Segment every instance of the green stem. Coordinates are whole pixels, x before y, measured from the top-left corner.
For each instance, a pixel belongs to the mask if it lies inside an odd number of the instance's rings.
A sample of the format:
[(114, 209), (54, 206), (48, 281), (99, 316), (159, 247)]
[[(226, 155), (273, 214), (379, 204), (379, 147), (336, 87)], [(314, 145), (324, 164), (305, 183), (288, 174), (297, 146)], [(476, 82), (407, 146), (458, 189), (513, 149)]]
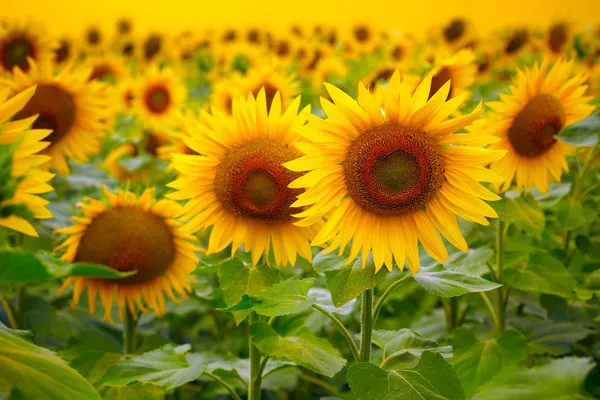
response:
[[(496, 268), (497, 270), (496, 275), (498, 283), (502, 284), (502, 272), (504, 261), (504, 230), (505, 226), (504, 221), (498, 220), (496, 236)], [(500, 334), (505, 330), (505, 301), (503, 292), (503, 288), (502, 286), (497, 289), (497, 315), (498, 323), (497, 327)]]
[(480, 292), (480, 294), (486, 305), (489, 311), (493, 321), (494, 325), (498, 331), (499, 329), (500, 331), (500, 323), (496, 312), (486, 292)]
[(136, 317), (127, 309), (124, 323), (123, 338), (123, 350), (124, 354), (135, 354), (137, 346), (137, 339), (136, 330), (138, 322)]
[(343, 324), (337, 317), (320, 306), (314, 303), (311, 307), (319, 311), (325, 315), (335, 323), (340, 330), (347, 342), (354, 357), (355, 361), (360, 361), (360, 357), (359, 350), (354, 340), (348, 331)]
[(379, 314), (384, 304), (386, 299), (392, 292), (396, 288), (404, 281), (413, 276), (409, 274), (394, 282), (388, 287), (380, 297), (375, 306), (373, 313), (373, 325), (375, 325)]
[(373, 289), (369, 289), (363, 292), (362, 299), (361, 332), (361, 337), (360, 360), (364, 362), (370, 362), (371, 354), (371, 345), (373, 325)]
[[(259, 350), (253, 343), (251, 336), (248, 334), (249, 355), (250, 361), (250, 376), (248, 394), (248, 400), (260, 400), (260, 386), (261, 382), (260, 371), (261, 355)], [(256, 322), (258, 321), (257, 314), (251, 310), (248, 319), (248, 324), (249, 328)]]
[(240, 396), (236, 393), (232, 386), (219, 377), (207, 371), (206, 370), (203, 374), (213, 379), (222, 385), (229, 393), (234, 399), (235, 400), (241, 400)]
[(458, 297), (453, 297), (449, 299), (449, 315), (448, 320), (449, 324), (447, 327), (448, 332), (450, 332), (457, 328), (459, 319), (459, 308)]
[(15, 318), (12, 307), (8, 299), (4, 297), (3, 297), (1, 298), (0, 299), (0, 304), (4, 310), (8, 320), (10, 328), (15, 330), (18, 329), (18, 324)]

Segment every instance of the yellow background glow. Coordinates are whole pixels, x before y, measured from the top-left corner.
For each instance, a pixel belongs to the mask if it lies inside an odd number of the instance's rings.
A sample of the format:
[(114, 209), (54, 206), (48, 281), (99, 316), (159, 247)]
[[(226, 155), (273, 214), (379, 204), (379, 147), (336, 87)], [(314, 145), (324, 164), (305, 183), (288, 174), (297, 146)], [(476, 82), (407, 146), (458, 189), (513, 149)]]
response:
[(90, 22), (112, 27), (115, 19), (121, 16), (130, 16), (135, 22), (136, 30), (142, 32), (152, 29), (178, 32), (186, 28), (198, 28), (220, 26), (247, 26), (251, 24), (264, 27), (281, 28), (292, 22), (313, 22), (328, 23), (342, 26), (359, 21), (372, 22), (384, 28), (393, 28), (419, 35), (453, 17), (462, 16), (473, 21), (478, 31), (482, 33), (502, 26), (511, 25), (545, 26), (556, 20), (567, 20), (580, 25), (600, 23), (600, 0), (502, 0), (498, 1), (448, 0), (429, 1), (425, 0), (348, 0), (344, 1), (306, 0), (299, 1), (273, 0), (254, 1), (250, 0), (215, 1), (199, 0), (53, 0), (2, 0), (0, 15), (7, 17), (24, 16), (44, 21), (52, 32), (80, 33)]

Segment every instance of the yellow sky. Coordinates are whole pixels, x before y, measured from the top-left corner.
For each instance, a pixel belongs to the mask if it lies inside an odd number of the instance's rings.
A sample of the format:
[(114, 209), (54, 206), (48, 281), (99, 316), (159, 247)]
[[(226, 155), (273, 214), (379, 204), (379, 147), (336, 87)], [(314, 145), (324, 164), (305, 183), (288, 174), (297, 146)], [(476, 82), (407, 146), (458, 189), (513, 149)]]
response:
[(285, 1), (264, 0), (260, 1), (244, 0), (219, 1), (189, 0), (1, 0), (0, 16), (13, 17), (23, 15), (44, 21), (53, 32), (67, 31), (71, 33), (81, 32), (89, 21), (106, 24), (119, 16), (134, 16), (137, 30), (160, 29), (176, 32), (185, 28), (221, 25), (245, 26), (251, 23), (279, 28), (294, 21), (325, 22), (342, 25), (357, 21), (374, 22), (385, 28), (396, 28), (420, 35), (432, 26), (443, 22), (454, 16), (461, 15), (472, 20), (481, 33), (508, 24), (546, 25), (557, 19), (566, 19), (579, 24), (600, 24), (600, 0), (478, 0), (437, 0), (433, 1), (421, 0), (349, 0), (339, 1), (317, 0)]

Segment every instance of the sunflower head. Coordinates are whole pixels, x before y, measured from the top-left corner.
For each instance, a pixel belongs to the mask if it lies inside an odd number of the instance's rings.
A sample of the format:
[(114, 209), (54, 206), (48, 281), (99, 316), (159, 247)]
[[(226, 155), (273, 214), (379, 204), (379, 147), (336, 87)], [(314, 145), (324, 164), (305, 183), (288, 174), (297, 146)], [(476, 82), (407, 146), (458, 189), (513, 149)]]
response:
[(37, 196), (52, 191), (52, 187), (47, 183), (54, 175), (39, 169), (39, 167), (48, 162), (50, 157), (38, 154), (51, 143), (42, 140), (50, 134), (50, 130), (30, 129), (36, 117), (20, 119), (15, 118), (11, 121), (33, 96), (36, 88), (31, 87), (7, 99), (9, 92), (6, 90), (0, 91), (0, 178), (0, 227), (5, 227), (32, 236), (38, 236), (37, 232), (28, 220), (29, 216), (39, 219), (51, 218), (53, 214), (45, 207), (49, 202)]
[(304, 155), (284, 165), (294, 172), (307, 172), (290, 186), (306, 188), (295, 204), (307, 207), (303, 212), (296, 214), (298, 226), (306, 226), (326, 216), (327, 222), (313, 241), (313, 245), (328, 245), (328, 252), (338, 248), (341, 255), (351, 241), (349, 263), (362, 251), (363, 263), (372, 254), (377, 271), (384, 265), (391, 270), (394, 263), (402, 269), (406, 261), (413, 272), (419, 269), (418, 240), (434, 259), (442, 262), (449, 257), (440, 236), (440, 232), (458, 249), (466, 251), (467, 245), (458, 227), (455, 216), (488, 225), (487, 217), (496, 217), (496, 212), (483, 201), (499, 199), (478, 182), (495, 178), (484, 166), (504, 155), (504, 151), (490, 151), (482, 147), (496, 140), (488, 135), (453, 134), (478, 118), (482, 114), (481, 104), (471, 113), (452, 119), (448, 118), (466, 97), (465, 93), (449, 100), (450, 82), (445, 83), (433, 96), (429, 97), (433, 76), (429, 74), (413, 92), (413, 81), (400, 79), (401, 73), (396, 70), (386, 87), (381, 88), (381, 101), (377, 101), (361, 82), (358, 89), (358, 101), (332, 85), (326, 84), (332, 102), (322, 98), (321, 103), (327, 119), (312, 116), (302, 135), (308, 142), (297, 147)]
[(471, 50), (461, 50), (450, 56), (437, 58), (434, 64), (434, 68), (430, 73), (432, 77), (429, 98), (436, 94), (440, 88), (444, 86), (447, 82), (451, 82), (450, 90), (448, 94), (448, 99), (452, 98), (463, 93), (468, 93), (468, 89), (474, 82), (477, 71), (477, 67), (475, 55)]
[(103, 55), (101, 56), (93, 56), (86, 59), (86, 62), (92, 70), (89, 79), (115, 84), (126, 78), (128, 74), (127, 68), (124, 61), (120, 56), (114, 55)]
[(56, 44), (45, 31), (42, 26), (33, 23), (19, 22), (7, 22), (6, 25), (0, 25), (0, 71), (7, 73), (11, 73), (14, 68), (19, 68), (26, 72), (30, 69), (29, 58), (37, 62), (47, 62), (51, 60), (53, 56), (53, 52)]
[(194, 279), (189, 275), (195, 268), (198, 260), (195, 253), (200, 250), (196, 247), (197, 239), (183, 230), (183, 226), (173, 218), (180, 208), (176, 203), (166, 200), (155, 200), (151, 189), (146, 190), (138, 197), (132, 192), (117, 190), (116, 195), (104, 187), (102, 200), (87, 198), (79, 206), (83, 215), (74, 217), (75, 225), (55, 231), (69, 236), (56, 250), (64, 249), (63, 260), (71, 262), (87, 262), (105, 265), (120, 272), (136, 272), (131, 276), (110, 280), (83, 278), (68, 278), (61, 290), (73, 284), (73, 306), (77, 305), (83, 291), (87, 288), (88, 302), (90, 313), (94, 314), (98, 292), (104, 311), (104, 320), (112, 321), (112, 310), (115, 294), (119, 318), (123, 319), (126, 306), (135, 316), (135, 310), (145, 311), (149, 308), (161, 317), (165, 311), (164, 293), (177, 303), (176, 293), (185, 298), (191, 289), (189, 282)]
[(584, 95), (587, 89), (587, 75), (583, 73), (576, 73), (573, 61), (558, 60), (552, 67), (546, 59), (541, 65), (536, 64), (531, 68), (518, 71), (514, 83), (510, 88), (510, 94), (500, 96), (502, 100), (488, 103), (494, 112), (487, 116), (485, 122), (478, 126), (477, 131), (497, 136), (500, 140), (491, 147), (506, 150), (506, 157), (492, 164), (491, 168), (505, 179), (499, 189), (506, 190), (514, 184), (515, 188), (529, 190), (534, 186), (541, 192), (547, 191), (549, 182), (560, 181), (563, 169), (567, 168), (566, 155), (572, 151), (575, 147), (554, 138), (562, 129), (588, 116), (595, 108), (589, 104), (592, 97)]
[(291, 72), (287, 65), (273, 61), (262, 64), (250, 69), (243, 79), (241, 84), (243, 88), (242, 91), (243, 94), (251, 93), (256, 98), (260, 90), (264, 90), (266, 96), (267, 108), (270, 109), (276, 94), (279, 93), (284, 107), (288, 106), (294, 98), (300, 91), (300, 83), (295, 73)]
[(188, 121), (188, 132), (190, 136), (182, 138), (189, 147), (200, 155), (175, 155), (173, 164), (180, 178), (168, 185), (179, 191), (169, 196), (173, 199), (188, 201), (180, 214), (183, 219), (191, 219), (187, 225), (192, 232), (212, 227), (207, 253), (219, 252), (231, 244), (232, 254), (242, 246), (252, 253), (252, 259), (255, 266), (264, 254), (268, 261), (271, 248), (276, 265), (294, 265), (298, 254), (307, 259), (312, 259), (309, 241), (315, 234), (321, 221), (308, 228), (294, 226), (293, 213), (301, 210), (301, 206), (295, 203), (302, 190), (289, 186), (300, 174), (288, 170), (281, 165), (297, 157), (298, 152), (293, 143), (300, 138), (297, 131), (304, 123), (309, 112), (308, 107), (298, 113), (300, 98), (296, 98), (287, 109), (282, 109), (282, 100), (279, 93), (275, 94), (271, 107), (268, 112), (266, 92), (263, 88), (256, 98), (250, 93), (246, 99), (238, 98), (234, 100), (232, 117), (213, 108), (213, 115), (203, 114), (203, 123)]

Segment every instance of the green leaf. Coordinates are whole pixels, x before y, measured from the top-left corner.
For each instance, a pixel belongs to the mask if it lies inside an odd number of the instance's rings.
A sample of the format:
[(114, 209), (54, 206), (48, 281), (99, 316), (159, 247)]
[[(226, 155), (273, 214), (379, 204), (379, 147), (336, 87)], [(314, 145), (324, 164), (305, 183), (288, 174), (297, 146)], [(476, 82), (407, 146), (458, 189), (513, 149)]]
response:
[(575, 279), (561, 261), (544, 252), (539, 251), (530, 254), (528, 258), (523, 259), (508, 266), (503, 271), (503, 279), (504, 283), (514, 288), (528, 292), (552, 294), (564, 297), (572, 296), (573, 290), (577, 283)]
[(422, 267), (420, 271), (414, 275), (414, 279), (424, 288), (433, 294), (444, 297), (452, 297), (462, 295), (468, 293), (483, 292), (495, 289), (502, 285), (489, 281), (478, 276), (466, 274), (461, 272), (445, 269), (442, 265), (437, 265), (433, 267)]
[(314, 257), (313, 262), (313, 269), (320, 275), (325, 275), (326, 272), (338, 270), (348, 268), (346, 264), (348, 253), (344, 253), (344, 256), (339, 256), (335, 250), (326, 254), (327, 250), (323, 250)]
[(482, 385), (490, 380), (501, 371), (515, 364), (520, 361), (525, 351), (526, 343), (521, 334), (513, 330), (507, 330), (497, 339), (478, 340), (472, 331), (465, 328), (459, 328), (454, 331), (450, 340), (454, 353), (451, 362), (464, 385), (467, 396), (471, 396)]
[(125, 358), (111, 368), (100, 378), (100, 382), (108, 386), (115, 386), (120, 387), (135, 382), (151, 384), (168, 390), (178, 387), (195, 380), (201, 376), (207, 367), (205, 360), (197, 357), (186, 357), (185, 353), (190, 349), (189, 345), (177, 346), (167, 345), (162, 348), (138, 355)]
[(444, 357), (452, 357), (452, 350), (451, 346), (446, 346), (440, 347), (437, 341), (428, 339), (409, 329), (401, 329), (397, 331), (379, 330), (373, 330), (373, 340), (374, 344), (381, 348), (383, 353), (383, 364), (396, 357), (409, 354), (419, 359), (424, 351), (429, 351), (439, 353)]
[(299, 280), (291, 278), (273, 285), (266, 290), (251, 297), (253, 303), (251, 308), (260, 315), (271, 316), (278, 316), (299, 313), (309, 308), (315, 301), (308, 296), (308, 291), (315, 282), (315, 278), (310, 278)]
[(120, 278), (133, 275), (136, 272), (120, 272), (105, 266), (86, 263), (67, 263), (52, 256), (44, 253), (37, 254), (21, 250), (16, 250), (2, 249), (0, 252), (0, 285), (7, 285), (31, 283), (35, 282), (72, 276), (108, 279)]
[(341, 315), (348, 315), (352, 313), (353, 309), (356, 299), (349, 302), (340, 307), (336, 307), (333, 303), (332, 297), (330, 292), (323, 288), (314, 287), (309, 290), (308, 295), (317, 304), (326, 310), (330, 312), (335, 313)]
[(587, 276), (583, 285), (574, 289), (576, 293), (579, 298), (585, 300), (589, 300), (595, 295), (600, 299), (600, 269), (593, 272)]
[(572, 351), (572, 345), (594, 332), (578, 324), (565, 322), (557, 323), (547, 320), (542, 320), (531, 318), (516, 318), (511, 320), (511, 325), (525, 336), (527, 343), (528, 351), (534, 354), (560, 356), (568, 353)]
[(352, 393), (360, 400), (404, 400), (409, 399), (432, 400), (460, 400), (465, 399), (465, 394), (458, 376), (449, 364), (438, 354), (427, 351), (422, 354), (419, 362), (415, 368), (407, 370), (391, 371), (386, 371), (373, 364), (363, 362), (355, 364), (348, 369), (347, 377)]
[(535, 197), (540, 207), (545, 208), (549, 208), (554, 206), (562, 199), (570, 193), (571, 187), (571, 183), (562, 183), (558, 184), (549, 184), (549, 191), (543, 194), (536, 193)]
[(582, 235), (578, 235), (575, 239), (576, 246), (581, 252), (589, 257), (594, 260), (600, 260), (600, 246), (597, 242), (593, 242), (586, 236)]
[(588, 117), (578, 122), (563, 129), (555, 138), (575, 146), (586, 147), (594, 146), (598, 141), (598, 136), (600, 132), (600, 112), (595, 112)]
[(495, 400), (499, 399), (506, 400), (552, 400), (593, 399), (583, 393), (583, 383), (587, 375), (595, 364), (591, 358), (573, 358), (552, 359), (546, 365), (528, 370), (524, 368), (514, 368), (510, 373), (502, 374), (473, 398), (473, 400)]
[(283, 337), (279, 336), (271, 326), (265, 322), (257, 322), (250, 327), (250, 334), (254, 343), (259, 350), (263, 353), (273, 357), (286, 359), (313, 371), (326, 376), (332, 377), (343, 368), (347, 361), (341, 356), (340, 352), (327, 341), (316, 336), (306, 327), (301, 328), (294, 336), (289, 336)]
[(536, 200), (533, 196), (524, 194), (518, 197), (512, 192), (512, 196), (508, 195), (502, 199), (492, 204), (498, 214), (500, 219), (506, 222), (511, 223), (519, 229), (523, 230), (536, 237), (540, 238), (545, 226), (545, 217), (542, 209)]
[(147, 154), (142, 154), (136, 157), (132, 157), (124, 156), (119, 160), (119, 164), (126, 170), (130, 172), (141, 170), (143, 168), (148, 166), (153, 163), (154, 159), (151, 155)]
[(26, 398), (35, 399), (47, 399), (62, 400), (66, 398), (89, 400), (101, 400), (100, 396), (90, 384), (64, 361), (51, 351), (33, 344), (24, 339), (20, 333), (10, 330), (0, 323), (0, 371), (2, 371), (0, 381), (5, 380), (10, 386), (19, 390)]
[(358, 259), (353, 266), (347, 266), (337, 269), (330, 269), (325, 271), (326, 285), (331, 294), (332, 300), (335, 307), (340, 307), (349, 302), (355, 299), (366, 290), (374, 288), (377, 284), (385, 278), (387, 271), (381, 270), (375, 274), (375, 267), (370, 256), (364, 268), (362, 268), (362, 259)]
[(140, 384), (134, 384), (123, 387), (109, 387), (104, 394), (103, 399), (106, 400), (165, 400), (165, 394), (163, 390), (155, 386)]
[(586, 209), (581, 203), (570, 204), (572, 202), (566, 201), (559, 203), (556, 215), (557, 221), (563, 231), (575, 230), (585, 226), (591, 223), (595, 214), (589, 212), (593, 210)]
[(486, 264), (494, 252), (491, 248), (487, 247), (480, 247), (482, 248), (470, 249), (466, 252), (457, 252), (451, 255), (450, 259), (444, 264), (445, 268), (456, 271), (476, 276), (481, 276), (489, 271)]
[[(244, 294), (253, 295), (262, 292), (279, 281), (279, 270), (271, 268), (265, 265), (259, 265), (255, 267), (245, 265), (241, 260), (235, 258), (224, 261), (219, 265), (218, 274), (220, 284), (227, 306), (233, 306), (240, 302)], [(248, 316), (248, 310), (240, 311), (234, 313), (234, 317), (238, 325)]]

